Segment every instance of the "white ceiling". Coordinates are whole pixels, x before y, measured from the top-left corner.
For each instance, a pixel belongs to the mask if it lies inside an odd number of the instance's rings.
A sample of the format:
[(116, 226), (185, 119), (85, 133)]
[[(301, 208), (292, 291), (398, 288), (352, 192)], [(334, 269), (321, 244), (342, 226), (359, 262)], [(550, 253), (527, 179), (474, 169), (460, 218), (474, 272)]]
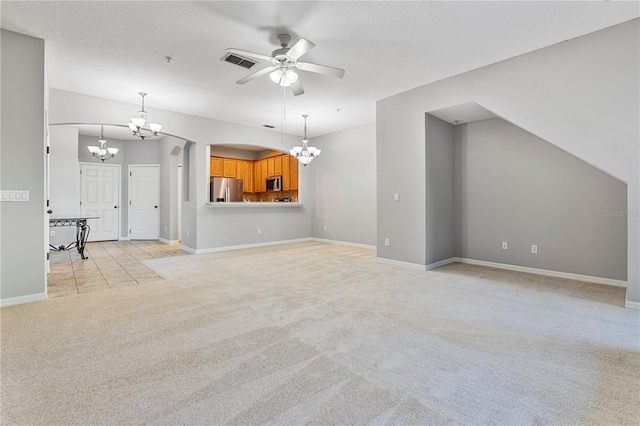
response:
[[(2, 28), (46, 40), (46, 68), (50, 87), (140, 105), (139, 91), (149, 92), (145, 103), (148, 110), (159, 108), (256, 127), (271, 123), (279, 133), (281, 124), (281, 89), (265, 75), (242, 86), (234, 83), (263, 65), (259, 64), (249, 70), (221, 61), (226, 48), (232, 47), (268, 55), (278, 47), (275, 35), (284, 32), (291, 34), (293, 43), (303, 36), (317, 45), (300, 60), (346, 69), (343, 79), (302, 72), (299, 77), (307, 93), (296, 98), (287, 92), (284, 132), (301, 135), (303, 128), (302, 114), (308, 114), (309, 137), (316, 136), (375, 121), (376, 100), (639, 17), (639, 2), (598, 1), (552, 2), (506, 1), (502, 2), (306, 1), (253, 2), (125, 1), (4, 1), (0, 3)], [(164, 56), (174, 57), (170, 63)]]

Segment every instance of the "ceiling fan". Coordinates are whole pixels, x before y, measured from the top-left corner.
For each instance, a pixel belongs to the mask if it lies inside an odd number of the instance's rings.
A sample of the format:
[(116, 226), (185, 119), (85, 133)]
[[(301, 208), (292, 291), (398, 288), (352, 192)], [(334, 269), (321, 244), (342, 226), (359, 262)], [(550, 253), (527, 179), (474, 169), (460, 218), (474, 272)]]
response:
[(238, 84), (244, 84), (262, 75), (269, 74), (272, 81), (284, 87), (291, 87), (292, 92), (295, 96), (302, 95), (304, 92), (295, 69), (342, 78), (345, 72), (343, 69), (305, 62), (299, 62), (298, 59), (312, 49), (316, 45), (311, 42), (303, 38), (299, 39), (293, 46), (288, 47), (291, 37), (287, 34), (280, 34), (276, 37), (280, 43), (281, 48), (274, 50), (269, 56), (233, 48), (226, 49), (227, 52), (236, 54), (247, 57), (271, 62), (273, 64), (241, 79), (236, 82)]

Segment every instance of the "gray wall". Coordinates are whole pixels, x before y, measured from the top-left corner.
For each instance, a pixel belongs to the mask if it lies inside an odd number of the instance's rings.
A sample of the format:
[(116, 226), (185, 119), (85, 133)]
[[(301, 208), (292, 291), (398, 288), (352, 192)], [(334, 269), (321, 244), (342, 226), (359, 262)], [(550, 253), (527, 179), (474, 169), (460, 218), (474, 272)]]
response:
[(45, 196), (45, 116), (44, 41), (1, 29), (0, 41), (1, 51), (1, 101), (0, 181), (2, 190), (29, 190), (29, 202), (0, 202), (1, 251), (0, 258), (0, 296), (3, 305), (44, 298), (46, 287), (45, 259), (47, 248), (45, 236), (48, 229)]
[[(385, 258), (420, 264), (425, 260), (426, 210), (424, 197), (393, 203), (393, 192), (413, 192), (425, 194), (425, 136), (424, 113), (475, 101), (495, 114), (601, 169), (627, 182), (627, 241), (628, 284), (626, 297), (629, 302), (640, 303), (640, 224), (637, 212), (640, 207), (640, 122), (640, 79), (640, 20), (636, 19), (628, 22), (405, 92), (377, 102), (377, 109), (378, 255)], [(382, 243), (385, 236), (401, 242), (386, 249)]]
[[(315, 198), (315, 208), (312, 215), (312, 236), (314, 237), (374, 246), (376, 242), (376, 176), (375, 123), (366, 125), (310, 139), (310, 145), (323, 149), (320, 157), (306, 167), (300, 166), (302, 173), (310, 173), (312, 185), (311, 191)], [(326, 224), (327, 230), (323, 230)]]
[(452, 125), (429, 114), (425, 114), (426, 154), (426, 262), (427, 266), (456, 256), (455, 245), (455, 197), (454, 148), (453, 129)]
[(183, 163), (183, 148), (186, 142), (184, 140), (171, 136), (164, 136), (160, 142), (160, 186), (161, 190), (160, 199), (160, 238), (170, 241), (178, 241), (178, 207), (182, 202), (178, 197), (178, 174), (183, 172), (178, 169), (178, 165)]
[[(627, 221), (625, 216), (608, 215), (607, 212), (626, 211), (626, 185), (618, 180), (533, 135), (501, 119), (490, 119), (457, 126), (455, 143), (459, 145), (460, 160), (456, 172), (460, 190), (456, 195), (462, 208), (460, 219), (460, 257), (621, 280), (626, 280)], [(538, 254), (531, 254), (532, 244), (538, 245)], [(508, 242), (508, 250), (501, 250), (501, 241)]]

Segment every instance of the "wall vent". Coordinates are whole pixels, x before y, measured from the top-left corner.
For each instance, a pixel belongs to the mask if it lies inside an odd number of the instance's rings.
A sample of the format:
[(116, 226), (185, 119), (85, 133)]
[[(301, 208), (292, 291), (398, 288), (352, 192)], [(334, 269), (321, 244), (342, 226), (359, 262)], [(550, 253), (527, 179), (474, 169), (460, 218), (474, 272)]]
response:
[(271, 125), (265, 124), (261, 126), (267, 128), (272, 129), (276, 127), (272, 125)]
[(223, 60), (230, 63), (249, 69), (253, 67), (256, 63), (256, 62), (250, 60), (236, 55), (231, 53), (227, 53), (222, 59)]

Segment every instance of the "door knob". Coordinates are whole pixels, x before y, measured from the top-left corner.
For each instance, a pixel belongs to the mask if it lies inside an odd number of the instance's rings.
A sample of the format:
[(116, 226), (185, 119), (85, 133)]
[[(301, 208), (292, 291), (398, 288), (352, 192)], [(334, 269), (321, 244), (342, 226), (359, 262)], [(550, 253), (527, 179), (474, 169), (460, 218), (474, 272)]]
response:
[(54, 212), (51, 210), (47, 210), (48, 215), (49, 214), (52, 214)]
[(114, 206), (115, 209), (119, 208), (117, 207), (119, 206)]
[(153, 207), (157, 209), (159, 207), (157, 205)]

